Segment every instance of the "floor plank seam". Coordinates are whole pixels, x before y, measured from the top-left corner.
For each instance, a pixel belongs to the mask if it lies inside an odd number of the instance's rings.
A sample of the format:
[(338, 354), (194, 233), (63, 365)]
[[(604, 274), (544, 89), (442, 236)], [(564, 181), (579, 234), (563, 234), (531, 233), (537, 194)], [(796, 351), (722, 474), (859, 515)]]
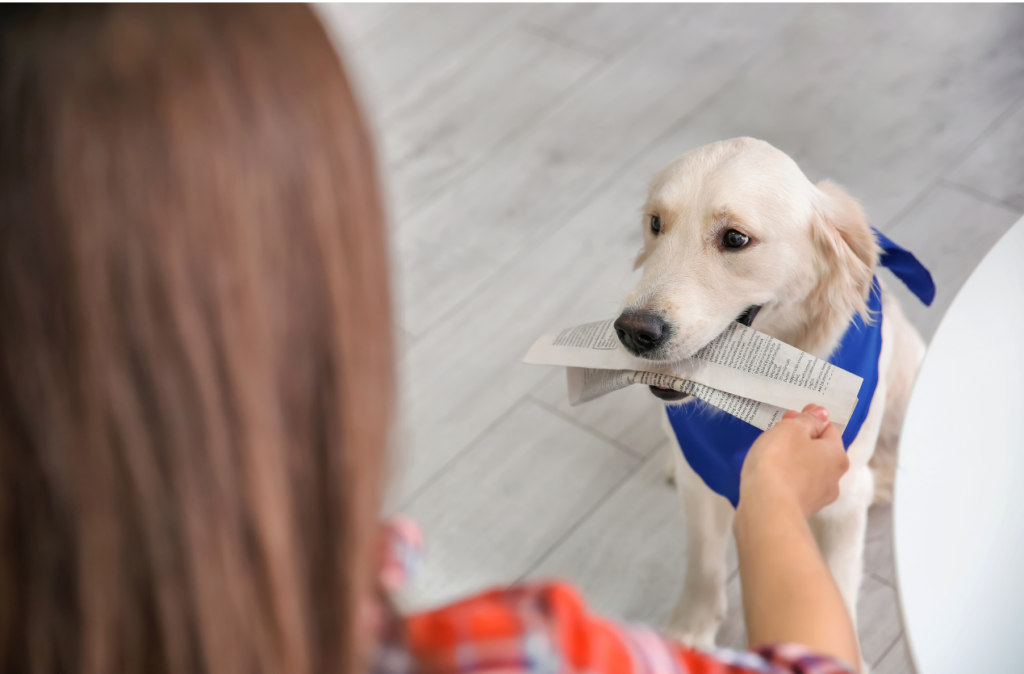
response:
[(413, 493), (400, 504), (396, 511), (401, 512), (406, 510), (438, 481), (444, 473), (461, 460), (477, 447), (484, 438), (525, 404), (527, 403), (527, 394), (524, 394), (499, 415), (438, 469), (429, 475), (420, 486), (413, 490)]
[(535, 23), (528, 18), (523, 17), (518, 24), (526, 31), (566, 48), (574, 50), (586, 55), (598, 58), (603, 61), (614, 58), (614, 53), (601, 50), (563, 35), (552, 29)]
[(1002, 126), (1017, 110), (1024, 101), (1024, 91), (1008, 105), (1006, 109), (984, 128), (972, 142), (968, 143), (963, 151), (957, 154), (953, 160), (931, 181), (906, 205), (881, 228), (887, 232), (892, 230), (908, 215), (915, 210), (918, 205), (957, 168), (986, 140)]
[(528, 393), (524, 396), (532, 403), (539, 408), (554, 415), (564, 421), (591, 435), (597, 439), (605, 442), (634, 459), (644, 461), (647, 457), (631, 449), (613, 438), (569, 415), (560, 410), (530, 393)]
[(358, 39), (351, 41), (351, 47), (350, 52), (354, 55), (359, 49), (368, 44), (375, 39), (377, 34), (383, 31), (390, 22), (401, 14), (401, 7), (395, 6), (392, 10), (385, 14), (374, 26), (369, 29)]
[[(637, 31), (627, 40), (628, 45), (615, 52), (605, 52), (609, 57), (609, 62), (620, 61), (645, 47), (644, 41), (635, 39), (637, 35), (650, 27), (652, 23), (656, 23), (659, 32), (653, 39), (659, 39), (663, 34), (670, 33), (678, 24), (682, 23), (686, 12), (677, 12), (664, 20), (647, 24)], [(554, 32), (560, 35), (556, 30), (539, 25), (531, 17), (528, 11), (521, 20), (542, 29)], [(671, 5), (662, 5), (667, 8)]]
[(568, 528), (563, 533), (558, 539), (520, 574), (508, 587), (512, 587), (524, 583), (528, 576), (538, 568), (612, 497), (635, 475), (651, 460), (654, 455), (638, 462), (615, 484), (599, 499), (575, 522)]
[(898, 634), (895, 638), (883, 651), (880, 656), (870, 663), (872, 667), (877, 667), (895, 647), (903, 639), (904, 635), (902, 628), (901, 628)]
[(450, 66), (449, 70), (436, 81), (429, 84), (408, 98), (399, 102), (391, 110), (384, 113), (380, 122), (383, 128), (387, 129), (413, 108), (419, 108), (441, 95), (447, 90), (456, 85), (463, 74), (478, 63), (485, 55), (495, 50), (499, 47), (502, 40), (517, 28), (517, 19), (511, 18), (506, 25), (495, 31), (491, 38), (466, 54)]
[(553, 227), (543, 228), (529, 240), (505, 262), (501, 263), (472, 289), (471, 293), (421, 330), (416, 336), (421, 339), (449, 319), (488, 288), (502, 278), (503, 274), (566, 226), (569, 220), (566, 215), (580, 210), (586, 204), (615, 184), (629, 168), (658, 146), (666, 138), (671, 136), (726, 94), (740, 79), (764, 50), (760, 50), (746, 60), (737, 68), (737, 72), (720, 87), (691, 109), (680, 118), (655, 135), (653, 139), (635, 152), (579, 199), (557, 213), (551, 220), (561, 223)]
[(891, 581), (876, 573), (872, 571), (866, 571), (865, 575), (869, 576), (880, 583), (895, 590), (896, 590), (895, 584)]
[(972, 187), (946, 179), (944, 179), (939, 185), (958, 191), (965, 195), (1001, 208), (1005, 209), (1018, 216), (1024, 213), (1024, 208), (1010, 202), (1005, 201)]

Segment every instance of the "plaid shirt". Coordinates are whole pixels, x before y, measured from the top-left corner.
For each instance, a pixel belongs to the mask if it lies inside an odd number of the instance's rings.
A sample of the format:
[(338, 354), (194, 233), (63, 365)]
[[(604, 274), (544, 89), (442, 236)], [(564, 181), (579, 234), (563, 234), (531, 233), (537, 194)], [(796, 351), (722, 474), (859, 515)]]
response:
[[(852, 670), (831, 657), (814, 654), (802, 647), (789, 644), (766, 647), (756, 651), (696, 650), (663, 638), (648, 628), (621, 624), (589, 614), (580, 596), (570, 585), (559, 583), (525, 585), (484, 593), (447, 606), (405, 618), (402, 639), (380, 644), (374, 674), (569, 674), (750, 674), (754, 673), (849, 674)], [(421, 544), (418, 531), (409, 520), (397, 520), (390, 524), (392, 554), (386, 555), (382, 577), (384, 586), (392, 591), (412, 567)]]

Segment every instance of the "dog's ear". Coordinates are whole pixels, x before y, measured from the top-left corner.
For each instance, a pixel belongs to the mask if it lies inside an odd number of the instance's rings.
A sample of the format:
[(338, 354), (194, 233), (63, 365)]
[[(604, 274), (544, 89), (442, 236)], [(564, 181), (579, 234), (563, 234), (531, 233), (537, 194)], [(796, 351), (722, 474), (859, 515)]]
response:
[(873, 233), (867, 223), (865, 214), (859, 202), (833, 183), (826, 180), (817, 184), (818, 189), (826, 195), (826, 218), (857, 258), (873, 272), (878, 260), (880, 250)]
[(827, 180), (816, 185), (822, 196), (812, 222), (812, 238), (822, 257), (822, 281), (818, 289), (822, 302), (838, 310), (859, 313), (865, 321), (871, 320), (868, 314), (866, 301), (870, 292), (873, 277), (880, 253), (880, 249), (872, 231), (868, 225), (862, 208), (858, 202), (836, 185)]

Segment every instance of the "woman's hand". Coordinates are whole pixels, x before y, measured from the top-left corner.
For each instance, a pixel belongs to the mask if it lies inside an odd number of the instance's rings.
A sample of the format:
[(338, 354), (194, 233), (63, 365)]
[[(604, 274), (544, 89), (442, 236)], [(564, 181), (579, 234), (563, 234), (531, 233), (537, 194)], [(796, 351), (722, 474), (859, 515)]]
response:
[(828, 421), (828, 413), (825, 408), (811, 404), (804, 408), (803, 413), (787, 412), (776, 426), (762, 434), (751, 448), (742, 470), (740, 503), (749, 502), (761, 503), (766, 500), (787, 499), (794, 501), (806, 518), (837, 499), (839, 492), (839, 480), (848, 468), (849, 462), (838, 429)]
[(839, 496), (839, 481), (849, 465), (838, 429), (828, 421), (827, 410), (810, 404), (800, 414), (790, 411), (776, 426), (762, 434), (750, 450), (741, 474), (740, 499), (734, 522), (748, 638), (751, 647), (784, 642), (797, 643), (845, 661), (856, 670), (861, 664), (857, 639), (848, 611), (831, 575), (820, 554), (806, 519)]

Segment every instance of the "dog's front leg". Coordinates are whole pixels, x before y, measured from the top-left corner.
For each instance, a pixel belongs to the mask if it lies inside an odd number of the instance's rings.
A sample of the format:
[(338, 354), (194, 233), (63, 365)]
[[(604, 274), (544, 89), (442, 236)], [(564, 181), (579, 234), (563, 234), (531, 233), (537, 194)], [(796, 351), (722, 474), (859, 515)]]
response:
[(729, 501), (708, 488), (687, 463), (672, 432), (670, 449), (674, 454), (676, 487), (682, 506), (686, 523), (687, 561), (683, 591), (666, 629), (668, 635), (688, 645), (702, 647), (713, 647), (718, 629), (725, 616), (727, 607), (726, 588), (727, 575), (726, 552), (734, 511)]
[(811, 527), (826, 562), (843, 597), (855, 626), (857, 621), (856, 607), (863, 573), (863, 557), (868, 511), (873, 499), (873, 476), (869, 466), (863, 464), (851, 467), (840, 483), (840, 496), (835, 502), (824, 508), (810, 519)]

